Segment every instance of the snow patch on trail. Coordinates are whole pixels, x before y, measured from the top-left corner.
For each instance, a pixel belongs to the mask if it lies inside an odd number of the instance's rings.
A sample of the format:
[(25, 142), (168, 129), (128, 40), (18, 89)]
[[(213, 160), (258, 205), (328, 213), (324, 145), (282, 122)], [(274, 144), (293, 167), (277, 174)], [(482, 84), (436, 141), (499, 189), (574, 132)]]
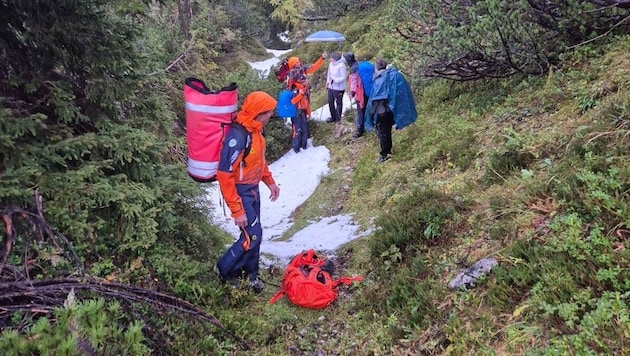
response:
[(292, 50), (276, 50), (266, 49), (267, 53), (271, 53), (273, 57), (262, 61), (250, 62), (247, 63), (254, 69), (258, 71), (260, 78), (266, 78), (270, 73), (271, 68), (281, 62), (280, 56), (281, 57)]

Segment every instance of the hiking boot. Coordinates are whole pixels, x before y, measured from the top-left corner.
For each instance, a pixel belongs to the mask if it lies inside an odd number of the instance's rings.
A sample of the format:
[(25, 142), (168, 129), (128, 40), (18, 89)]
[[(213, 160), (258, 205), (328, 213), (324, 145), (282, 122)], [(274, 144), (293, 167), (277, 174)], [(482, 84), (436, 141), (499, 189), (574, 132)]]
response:
[(213, 269), (213, 273), (223, 282), (227, 282), (227, 281), (223, 275), (221, 273), (217, 264), (215, 264)]
[(376, 160), (376, 163), (382, 163), (389, 159), (389, 156), (380, 156), (380, 158)]
[(233, 288), (235, 289), (240, 287), (240, 282), (238, 278), (231, 278), (233, 279), (229, 280), (229, 285)]
[(330, 123), (335, 122), (335, 120), (331, 118), (329, 118), (325, 120), (327, 121), (325, 122)]
[(353, 134), (353, 138), (358, 138), (363, 136), (363, 133), (361, 132), (356, 132)]
[(249, 284), (250, 288), (256, 293), (260, 293), (262, 292), (264, 288), (264, 283), (260, 280), (258, 279), (254, 281), (250, 281)]

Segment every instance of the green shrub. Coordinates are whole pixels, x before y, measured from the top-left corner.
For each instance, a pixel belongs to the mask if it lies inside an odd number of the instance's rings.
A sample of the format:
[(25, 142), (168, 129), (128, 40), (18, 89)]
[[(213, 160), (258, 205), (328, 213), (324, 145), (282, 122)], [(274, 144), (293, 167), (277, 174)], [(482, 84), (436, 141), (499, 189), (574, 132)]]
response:
[(526, 138), (519, 134), (515, 131), (507, 128), (503, 137), (505, 141), (501, 148), (491, 151), (488, 155), (487, 162), (485, 166), (484, 182), (491, 184), (504, 181), (516, 170), (526, 168), (536, 159), (536, 154), (528, 149), (525, 142)]
[(151, 351), (147, 345), (147, 340), (143, 335), (142, 330), (143, 324), (138, 321), (132, 321), (125, 317), (118, 305), (114, 303), (105, 304), (102, 299), (83, 302), (64, 309), (57, 309), (51, 319), (41, 317), (27, 330), (23, 333), (11, 330), (0, 333), (0, 348), (5, 356), (30, 354), (53, 355), (73, 355), (88, 354), (111, 355), (146, 355)]
[(447, 239), (442, 232), (443, 227), (456, 213), (454, 198), (429, 188), (418, 188), (405, 197), (390, 211), (382, 215), (376, 220), (377, 230), (370, 239), (369, 242), (372, 258), (382, 261), (386, 253), (394, 246), (402, 252), (402, 261), (406, 261), (411, 258), (407, 253), (414, 253), (423, 247), (438, 244), (441, 239)]

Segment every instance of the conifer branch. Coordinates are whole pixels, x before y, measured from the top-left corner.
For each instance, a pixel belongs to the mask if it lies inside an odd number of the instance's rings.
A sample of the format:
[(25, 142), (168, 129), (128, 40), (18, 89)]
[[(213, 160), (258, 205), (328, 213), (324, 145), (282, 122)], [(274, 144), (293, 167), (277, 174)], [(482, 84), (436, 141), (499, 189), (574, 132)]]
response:
[[(205, 324), (210, 323), (230, 338), (236, 341), (245, 350), (250, 350), (251, 346), (243, 339), (230, 330), (224, 327), (217, 318), (205, 312), (191, 303), (172, 295), (131, 285), (110, 282), (104, 279), (84, 274), (82, 265), (72, 245), (65, 236), (50, 226), (44, 217), (42, 209), (42, 198), (36, 189), (34, 212), (16, 207), (0, 207), (0, 216), (4, 225), (5, 232), (0, 250), (0, 308), (0, 330), (8, 327), (7, 321), (16, 313), (25, 313), (32, 317), (48, 316), (57, 308), (63, 307), (70, 293), (76, 293), (85, 299), (100, 297), (121, 302), (129, 308), (136, 318), (143, 319), (148, 328), (152, 328), (149, 316), (145, 318), (139, 313), (135, 313), (135, 305), (147, 306), (159, 315), (167, 313), (185, 321), (192, 321), (206, 328)], [(65, 257), (74, 263), (76, 271), (66, 274), (73, 277), (64, 277), (48, 279), (31, 279), (28, 275), (29, 261), (24, 257), (24, 274), (17, 267), (7, 263), (8, 258), (13, 249), (16, 234), (16, 219), (24, 220), (32, 229), (35, 242), (51, 241), (58, 248), (57, 239), (61, 240), (69, 251), (64, 250)]]
[(116, 300), (131, 306), (136, 303), (148, 306), (155, 312), (161, 314), (168, 312), (182, 320), (196, 322), (202, 324), (208, 322), (240, 344), (243, 349), (248, 350), (252, 347), (244, 340), (222, 325), (220, 321), (215, 317), (206, 313), (191, 303), (177, 297), (167, 294), (130, 285), (109, 282), (103, 279), (89, 277), (87, 278), (63, 278), (17, 281), (0, 283), (0, 288), (3, 292), (0, 296), (0, 322), (7, 317), (17, 312), (31, 313), (33, 316), (50, 314), (55, 308), (63, 307), (68, 295), (71, 291), (82, 292), (84, 298), (99, 296), (109, 300)]
[(67, 260), (73, 263), (78, 273), (83, 275), (83, 267), (78, 257), (74, 248), (70, 242), (64, 235), (52, 228), (43, 216), (42, 203), (42, 198), (37, 188), (34, 193), (35, 208), (33, 212), (13, 206), (5, 207), (0, 207), (0, 215), (5, 226), (5, 230), (2, 245), (0, 249), (0, 280), (2, 280), (2, 273), (15, 241), (15, 218), (20, 218), (33, 227), (32, 230), (35, 236), (35, 242), (40, 244), (46, 239), (50, 240), (57, 249), (61, 249), (56, 239), (62, 240), (67, 249), (62, 249)]

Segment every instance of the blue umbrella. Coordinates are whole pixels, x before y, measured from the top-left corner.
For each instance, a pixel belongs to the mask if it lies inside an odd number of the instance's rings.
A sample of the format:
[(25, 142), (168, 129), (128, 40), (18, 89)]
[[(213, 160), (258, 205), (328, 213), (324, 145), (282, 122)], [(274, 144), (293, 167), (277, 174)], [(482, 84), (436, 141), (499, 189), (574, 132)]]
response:
[(345, 41), (345, 37), (340, 33), (334, 31), (326, 30), (322, 30), (314, 33), (310, 35), (305, 38), (304, 42), (341, 42)]

